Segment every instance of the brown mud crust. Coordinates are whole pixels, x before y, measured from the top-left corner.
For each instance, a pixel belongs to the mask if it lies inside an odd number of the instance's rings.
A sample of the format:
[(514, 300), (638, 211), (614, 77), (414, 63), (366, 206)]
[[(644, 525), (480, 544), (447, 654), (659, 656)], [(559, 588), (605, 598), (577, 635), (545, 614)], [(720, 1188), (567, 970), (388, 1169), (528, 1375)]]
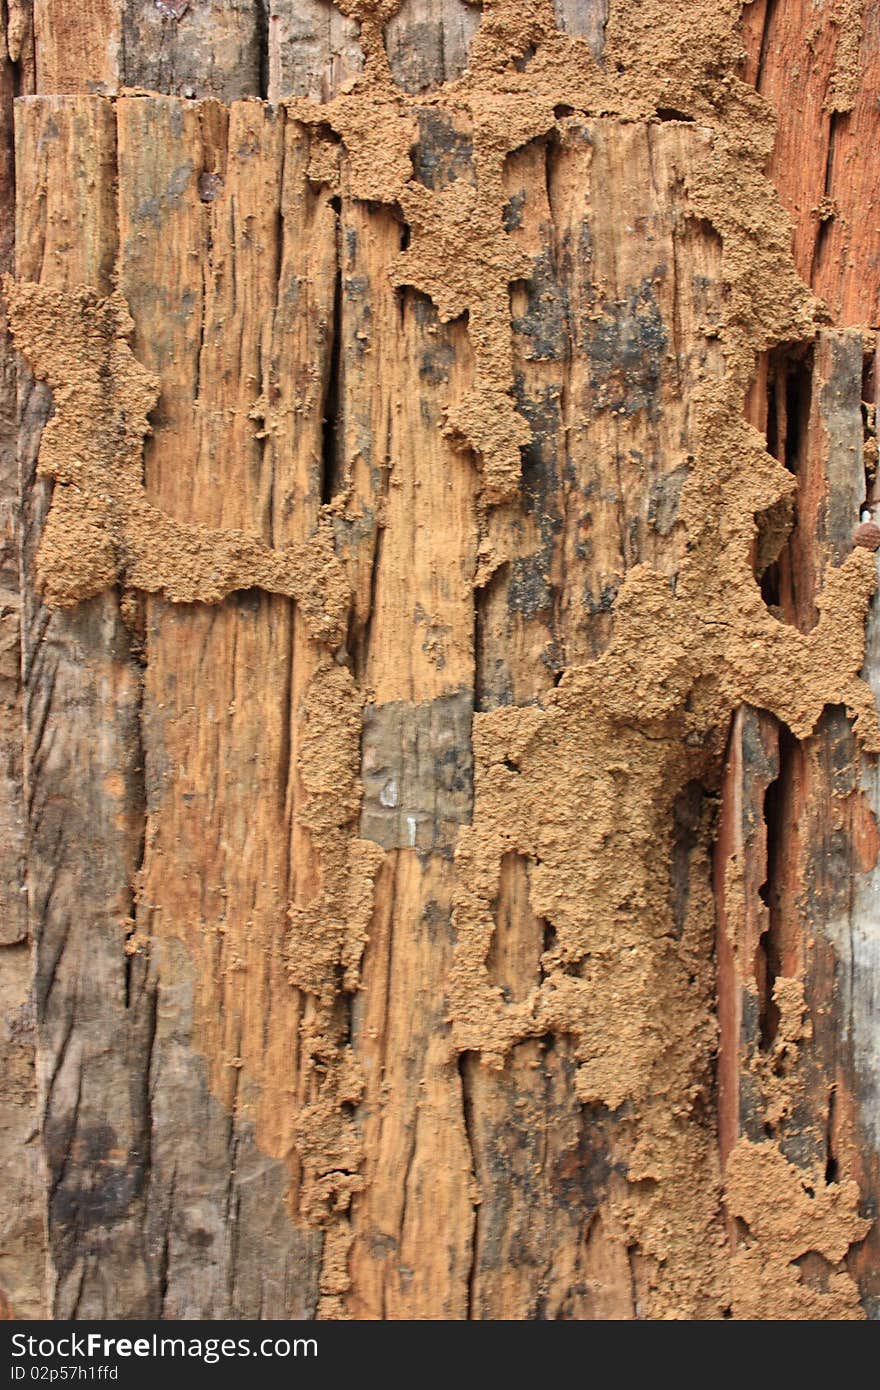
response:
[[(725, 819), (738, 736), (763, 758), (765, 795), (838, 712), (852, 769), (880, 752), (880, 721), (864, 669), (876, 550), (856, 496), (836, 550), (829, 521), (807, 600), (785, 589), (811, 502), (791, 463), (795, 394), (788, 392), (789, 458), (752, 408), (771, 370), (814, 372), (815, 431), (832, 438), (850, 343), (859, 374), (874, 331), (838, 340), (794, 262), (790, 222), (767, 171), (776, 129), (772, 108), (745, 79), (740, 4), (613, 0), (587, 38), (562, 31), (552, 0), (484, 0), (461, 72), (438, 85), (407, 91), (391, 68), (400, 0), (338, 0), (359, 56), (353, 76), (327, 100), (213, 102), (127, 93), (20, 104), (19, 152), (36, 166), (17, 273), (3, 282), (12, 335), (34, 381), (51, 391), (34, 470), (52, 500), (32, 529), (31, 577), (46, 624), (104, 603), (116, 646), (105, 670), (141, 732), (121, 734), (102, 783), (128, 894), (108, 916), (131, 989), (152, 1009), (152, 1086), (177, 1066), (164, 1120), (133, 1107), (132, 1126), (163, 1126), (151, 1198), (125, 1144), (95, 1131), (81, 1163), (122, 1164), (132, 1189), (93, 1222), (104, 1233), (142, 1202), (129, 1234), (142, 1280), (125, 1307), (170, 1316), (198, 1314), (198, 1253), (162, 1255), (133, 1228), (163, 1228), (162, 1183), (199, 1156), (174, 1151), (173, 1126), (191, 1088), (219, 1133), (229, 1118), (290, 1226), (265, 1316), (444, 1317), (863, 1318), (853, 1251), (872, 1229), (857, 1179), (791, 1141), (813, 1085), (804, 956), (767, 953), (775, 905), (747, 854), (770, 858), (763, 803)], [(92, 1314), (110, 1295), (82, 1254), (63, 1182), (49, 1227), (59, 1316)], [(861, 9), (841, 5), (828, 109), (846, 113), (856, 100)], [(54, 191), (65, 153), (84, 159), (107, 213), (88, 255), (65, 250), (98, 215)], [(190, 1170), (181, 1229), (211, 1245), (219, 1218)], [(877, 835), (856, 773), (844, 790), (873, 868)], [(65, 1082), (50, 1105), (49, 1163), (61, 1171)], [(748, 1009), (764, 1018), (760, 1046), (740, 1041)], [(753, 941), (738, 928), (760, 896)]]

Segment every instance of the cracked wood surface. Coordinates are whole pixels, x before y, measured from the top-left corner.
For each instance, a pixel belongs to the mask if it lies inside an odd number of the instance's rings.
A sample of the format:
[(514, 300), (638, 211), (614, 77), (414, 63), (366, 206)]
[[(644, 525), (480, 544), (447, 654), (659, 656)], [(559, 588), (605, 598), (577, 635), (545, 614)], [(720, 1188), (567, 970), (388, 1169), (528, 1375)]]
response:
[[(123, 1279), (131, 1290), (132, 1307), (145, 1307), (147, 1280), (143, 1247), (143, 1197), (148, 1167), (147, 1102), (152, 1006), (143, 988), (141, 962), (129, 962), (119, 947), (129, 915), (142, 826), (138, 803), (140, 678), (115, 594), (102, 594), (68, 615), (47, 610), (26, 586), (22, 644), (27, 715), (25, 753), (29, 771), (29, 912), (35, 927), (35, 1000), (39, 1033), (38, 1064), (47, 1172), (54, 1306), (60, 1316), (71, 1316), (79, 1305), (96, 1306), (95, 1288), (110, 1290)], [(112, 181), (116, 156), (112, 111), (97, 103), (74, 105), (51, 99), (29, 101), (27, 119), (17, 127), (17, 169), (29, 168), (35, 196), (17, 198), (16, 267), (18, 274), (63, 288), (82, 281), (107, 292), (116, 252)], [(25, 374), (20, 381), (20, 463), (23, 479), (22, 549), (26, 574), (45, 516), (50, 490), (35, 475), (37, 447), (52, 404), (48, 391)], [(88, 151), (71, 178), (61, 178), (51, 154), (78, 137)], [(113, 1126), (107, 1122), (111, 1094)]]
[[(21, 607), (19, 565), (20, 522), (16, 416), (17, 412), (16, 366), (3, 307), (0, 311), (0, 1076), (0, 1311), (0, 1317), (19, 1311), (24, 1316), (38, 1315), (43, 1309), (45, 1187), (41, 1163), (34, 1063), (34, 1023), (32, 971), (26, 899), (26, 815), (23, 790), (24, 760), (22, 743), (21, 640)], [(13, 99), (33, 86), (33, 47), (28, 14), (11, 5), (0, 15), (0, 268), (4, 273), (14, 270), (15, 212), (13, 129)]]
[[(87, 98), (19, 105), (18, 276), (48, 285), (109, 287), (114, 260), (135, 321), (134, 354), (163, 380), (144, 465), (149, 492), (173, 517), (250, 530), (274, 546), (309, 530), (325, 502), (353, 592), (347, 649), (367, 706), (361, 834), (386, 847), (349, 1030), (364, 1082), (356, 1107), (367, 1161), (351, 1209), (346, 1279), (334, 1274), (333, 1228), (305, 1219), (295, 1118), (315, 1090), (305, 1043), (314, 1005), (286, 979), (287, 905), (308, 902), (320, 873), (303, 814), (300, 708), (322, 657), (290, 599), (252, 591), (207, 608), (108, 592), (71, 613), (50, 613), (26, 594), (23, 641), (31, 786), (30, 910), (35, 956), (55, 1316), (632, 1317), (642, 1315), (656, 1272), (616, 1226), (607, 1199), (624, 1180), (617, 1116), (576, 1100), (570, 1040), (554, 1035), (517, 1043), (500, 1072), (450, 1052), (443, 983), (451, 965), (455, 830), (468, 819), (469, 758), (442, 760), (444, 729), (457, 734), (469, 712), (544, 701), (564, 668), (606, 649), (621, 577), (643, 559), (674, 580), (685, 543), (677, 508), (689, 466), (679, 447), (695, 382), (720, 368), (713, 326), (721, 296), (718, 237), (688, 215), (684, 187), (705, 135), (682, 124), (570, 123), (565, 139), (524, 146), (505, 167), (505, 229), (534, 260), (534, 275), (511, 291), (516, 403), (532, 428), (520, 499), (484, 513), (472, 465), (439, 434), (443, 407), (470, 379), (470, 347), (461, 323), (441, 324), (429, 300), (388, 280), (404, 229), (394, 211), (364, 203), (313, 175), (327, 168), (327, 145), (280, 110), (126, 96), (115, 110)], [(792, 1163), (877, 1193), (876, 1137), (858, 1132), (877, 1070), (869, 980), (876, 977), (873, 823), (858, 790), (858, 754), (844, 716), (832, 709), (803, 744), (764, 714), (763, 753), (747, 708), (734, 720), (721, 814), (720, 938), (721, 1156), (769, 1123)], [(35, 0), (36, 83), (43, 94), (153, 89), (180, 97), (330, 97), (364, 65), (355, 22), (324, 2), (220, 5), (196, 0), (178, 21), (151, 5)], [(813, 28), (761, 0), (745, 8), (746, 75), (778, 108), (781, 128), (770, 172), (794, 218), (796, 263), (840, 323), (876, 324), (870, 93), (878, 46), (874, 5), (867, 4), (855, 61), (840, 40), (842, 8), (827, 4)], [(793, 462), (800, 476), (798, 527), (764, 588), (790, 622), (809, 630), (829, 544), (835, 565), (849, 548), (851, 509), (862, 504), (862, 339), (826, 337), (812, 357), (813, 396), (786, 392), (786, 369), (767, 360), (750, 410), (783, 459), (788, 413), (807, 410)], [(406, 0), (384, 31), (393, 76), (405, 91), (427, 92), (462, 71), (480, 13), (460, 0)], [(499, 876), (490, 978), (514, 1002), (538, 982), (554, 930), (532, 907), (529, 862), (511, 852)], [(708, 883), (709, 804), (698, 785), (680, 801), (670, 878), (680, 920)], [(50, 395), (24, 372), (20, 389), (26, 573), (44, 520), (49, 486), (32, 475)], [(468, 136), (441, 111), (422, 116), (415, 164), (429, 188), (472, 175)], [(16, 1312), (39, 1312), (34, 1203), (0, 1255), (0, 1279)], [(752, 807), (742, 859), (748, 911), (724, 874), (725, 818), (745, 797)], [(786, 1043), (774, 981), (802, 977), (815, 1038)], [(608, 4), (557, 0), (558, 20), (601, 53)], [(9, 1132), (12, 1152), (33, 1127), (21, 1027), (7, 1088), (23, 1120)], [(876, 1235), (847, 1256), (869, 1314), (878, 1315)], [(1, 960), (14, 1004), (25, 997), (23, 930), (7, 915), (16, 944)], [(817, 1254), (802, 1279), (827, 1287), (829, 1261)], [(748, 936), (739, 966), (723, 953), (735, 932)], [(14, 807), (19, 775), (11, 736), (8, 789)], [(874, 764), (864, 763), (865, 793), (877, 812)], [(838, 399), (818, 404), (838, 362)], [(4, 883), (19, 883), (14, 834)], [(777, 1072), (805, 1071), (797, 1097)], [(505, 562), (480, 572), (490, 545)]]
[[(880, 1181), (873, 1117), (876, 1113), (876, 1009), (870, 997), (877, 966), (877, 781), (874, 763), (862, 757), (844, 710), (830, 705), (811, 738), (800, 740), (768, 713), (745, 707), (736, 715), (731, 734), (716, 855), (716, 897), (719, 905), (720, 1129), (722, 1153), (728, 1154), (740, 1133), (756, 1140), (778, 1135), (782, 1150), (797, 1168), (833, 1179), (856, 1177), (871, 1210)], [(873, 396), (871, 334), (851, 329), (822, 332), (806, 357), (781, 353), (771, 362), (764, 402), (774, 447), (798, 478), (794, 527), (778, 560), (764, 574), (764, 590), (780, 617), (808, 631), (816, 622), (815, 597), (828, 566), (839, 564), (852, 548), (853, 518), (873, 502), (873, 421), (866, 439), (862, 398)], [(877, 1233), (874, 1229), (849, 1257), (871, 1317), (880, 1309)], [(828, 1278), (827, 1264), (814, 1253), (804, 1275), (818, 1287)], [(876, 608), (870, 617), (866, 670), (872, 673), (876, 649)]]
[[(550, 692), (564, 667), (600, 654), (610, 636), (615, 593), (627, 569), (647, 557), (672, 576), (681, 558), (681, 528), (676, 525), (677, 499), (687, 464), (680, 450), (693, 380), (719, 368), (711, 327), (718, 287), (718, 246), (712, 234), (696, 233), (679, 198), (684, 172), (702, 140), (684, 127), (647, 128), (572, 122), (563, 145), (529, 146), (511, 159), (507, 173), (508, 215), (517, 242), (535, 258), (536, 274), (512, 299), (517, 397), (535, 437), (523, 456), (523, 501), (493, 512), (489, 534), (507, 561), (477, 593), (477, 684), (480, 710), (532, 703)], [(494, 1318), (628, 1318), (637, 1316), (645, 1275), (638, 1254), (610, 1237), (606, 1200), (616, 1180), (616, 1119), (603, 1105), (579, 1106), (572, 1088), (574, 1061), (568, 1038), (550, 1036), (518, 1045), (500, 1074), (482, 1067), (475, 1056), (464, 1054), (461, 1067), (480, 1192), (472, 1280), (472, 1316)], [(554, 929), (530, 907), (528, 862), (511, 853), (500, 875), (492, 977), (511, 999), (521, 998), (543, 978), (542, 953), (553, 947)], [(676, 866), (682, 893), (701, 868), (686, 858)], [(615, 231), (620, 219), (632, 229), (622, 244)]]
[(836, 324), (877, 327), (880, 323), (880, 175), (875, 161), (865, 157), (865, 150), (875, 137), (877, 85), (880, 80), (880, 5), (874, 0), (796, 0), (780, 5), (771, 0), (755, 0), (744, 8), (745, 76), (774, 106), (779, 127), (768, 171), (793, 222), (795, 259), (800, 274), (828, 304)]

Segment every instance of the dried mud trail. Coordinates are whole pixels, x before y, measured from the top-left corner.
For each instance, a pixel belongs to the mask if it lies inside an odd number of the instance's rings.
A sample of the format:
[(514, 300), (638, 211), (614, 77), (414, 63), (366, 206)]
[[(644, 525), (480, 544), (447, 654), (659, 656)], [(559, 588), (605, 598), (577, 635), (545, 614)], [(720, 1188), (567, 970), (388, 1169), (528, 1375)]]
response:
[(870, 91), (880, 50), (880, 5), (830, 0), (790, 19), (774, 4), (700, 0), (684, 15), (657, 0), (355, 0), (163, 6), (6, 4), (7, 106), (14, 111), (15, 228), (6, 228), (3, 292), (9, 327), (3, 412), (19, 429), (3, 458), (23, 565), (8, 576), (8, 689), (4, 887), (15, 906), (0, 959), (9, 1105), (0, 1164), (31, 1164), (24, 1203), (0, 1211), (0, 1285), (16, 1315), (68, 1318), (864, 1318), (880, 1313), (877, 1098), (878, 648), (875, 553), (853, 535), (874, 505), (878, 264)]

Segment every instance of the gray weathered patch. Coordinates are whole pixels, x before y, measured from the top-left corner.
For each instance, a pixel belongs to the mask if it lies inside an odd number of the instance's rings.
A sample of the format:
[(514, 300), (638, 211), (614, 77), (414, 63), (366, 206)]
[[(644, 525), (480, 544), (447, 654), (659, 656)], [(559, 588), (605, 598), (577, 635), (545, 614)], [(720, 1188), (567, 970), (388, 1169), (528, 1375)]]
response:
[(360, 834), (388, 849), (407, 848), (452, 855), (460, 826), (471, 822), (473, 795), (473, 759), (471, 743), (473, 692), (463, 690), (421, 704), (399, 701), (364, 708), (362, 750), (363, 803), (360, 826)]
[(605, 32), (609, 11), (609, 0), (567, 0), (553, 0), (557, 22), (560, 28), (570, 35), (585, 39), (594, 56), (600, 60), (604, 49)]
[(863, 459), (862, 378), (864, 347), (863, 335), (857, 331), (823, 334), (829, 346), (831, 371), (828, 380), (822, 383), (819, 399), (819, 410), (826, 437), (827, 460), (826, 471), (828, 482), (825, 524), (826, 540), (830, 546), (835, 566), (843, 560), (851, 548), (853, 530), (859, 519), (860, 507), (866, 489)]
[(481, 18), (480, 8), (466, 0), (445, 0), (440, 6), (431, 0), (402, 0), (398, 10), (385, 28), (385, 45), (393, 77), (398, 86), (410, 93), (424, 92), (461, 76), (467, 66), (470, 46)]
[(659, 478), (652, 484), (649, 495), (648, 514), (648, 523), (660, 536), (667, 537), (678, 519), (678, 513), (682, 490), (690, 471), (688, 464), (683, 464)]
[(544, 235), (544, 244), (540, 253), (534, 258), (531, 274), (524, 284), (526, 302), (524, 312), (512, 318), (513, 333), (524, 336), (524, 357), (530, 361), (564, 361), (571, 353), (570, 320), (570, 307), (566, 288), (557, 275), (552, 246), (549, 241), (550, 229), (546, 227), (541, 229)]
[[(579, 346), (589, 359), (592, 378), (584, 405), (592, 412), (610, 410), (628, 417), (645, 410), (651, 418), (659, 412), (661, 382), (668, 337), (654, 290), (654, 283), (664, 275), (664, 267), (658, 266), (637, 286), (630, 286), (625, 298), (614, 302), (606, 301), (597, 306), (591, 304), (581, 317)], [(600, 308), (600, 317), (595, 316), (596, 307)]]
[(458, 179), (474, 184), (473, 147), (470, 133), (458, 127), (454, 114), (435, 107), (418, 108), (419, 140), (412, 150), (414, 179), (431, 190), (440, 191)]

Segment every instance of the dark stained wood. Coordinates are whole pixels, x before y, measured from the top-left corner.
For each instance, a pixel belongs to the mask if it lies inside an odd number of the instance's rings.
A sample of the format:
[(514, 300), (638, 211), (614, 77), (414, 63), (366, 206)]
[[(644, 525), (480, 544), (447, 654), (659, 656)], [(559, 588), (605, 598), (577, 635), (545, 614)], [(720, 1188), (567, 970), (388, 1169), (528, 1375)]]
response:
[[(35, 1047), (31, 949), (28, 930), (26, 892), (26, 814), (24, 802), (24, 762), (22, 741), (20, 541), (17, 430), (17, 364), (7, 332), (5, 304), (0, 303), (0, 1066), (3, 1118), (0, 1128), (0, 1316), (37, 1317), (44, 1309), (44, 1178), (41, 1168), (34, 1055)], [(33, 89), (33, 43), (29, 6), (7, 5), (0, 19), (0, 273), (14, 270), (15, 199), (13, 105), (15, 97)]]
[[(52, 403), (48, 391), (25, 374), (20, 387), (23, 559), (27, 587), (23, 619), (23, 659), (29, 804), (28, 902), (35, 947), (35, 980), (45, 1159), (50, 1187), (49, 1229), (53, 1279), (52, 1304), (57, 1316), (151, 1316), (157, 1308), (143, 1221), (149, 1158), (149, 1068), (154, 1003), (140, 964), (127, 958), (125, 947), (141, 845), (143, 780), (139, 732), (140, 676), (115, 593), (107, 593), (69, 612), (49, 612), (35, 597), (32, 565), (51, 490), (34, 472), (40, 436)], [(64, 288), (82, 281), (108, 293), (116, 251), (116, 222), (112, 191), (115, 174), (115, 124), (111, 107), (97, 98), (31, 99), (18, 105), (16, 153), (18, 203), (16, 271), (20, 277)]]

